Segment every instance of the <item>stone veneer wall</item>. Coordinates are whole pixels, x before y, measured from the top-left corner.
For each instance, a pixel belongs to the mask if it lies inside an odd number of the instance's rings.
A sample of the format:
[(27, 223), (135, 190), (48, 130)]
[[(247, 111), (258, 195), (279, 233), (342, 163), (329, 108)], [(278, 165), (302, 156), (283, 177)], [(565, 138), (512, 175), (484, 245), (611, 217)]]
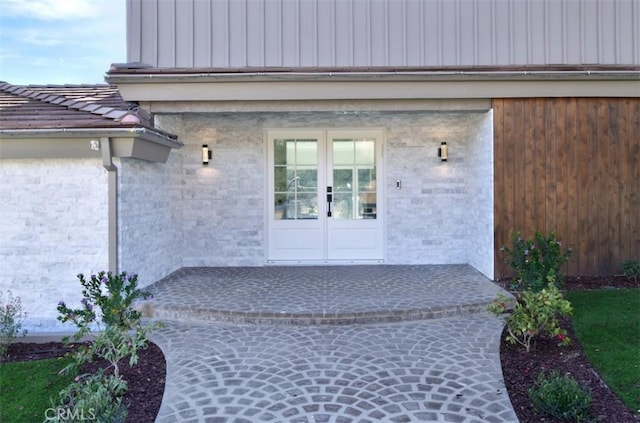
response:
[[(380, 180), (386, 182), (386, 263), (394, 264), (470, 263), (491, 278), (493, 274), (493, 247), (492, 156), (491, 117), (489, 113), (419, 112), (299, 113), (192, 113), (157, 115), (157, 125), (178, 135), (185, 147), (171, 153), (182, 157), (183, 266), (218, 266), (263, 265), (265, 261), (265, 180), (266, 150), (264, 134), (267, 129), (294, 128), (386, 128), (385, 164), (387, 177), (380, 175)], [(437, 156), (437, 149), (441, 141), (447, 141), (450, 149), (449, 161), (443, 164)], [(214, 154), (209, 166), (201, 165), (201, 144), (208, 144)], [(402, 180), (402, 189), (395, 189), (396, 180)]]
[(493, 111), (478, 116), (478, 130), (473, 132), (473, 139), (470, 145), (467, 163), (470, 167), (470, 173), (472, 177), (469, 182), (471, 206), (467, 211), (471, 229), (469, 240), (468, 263), (490, 278), (494, 279), (494, 183), (493, 126)]
[(74, 304), (80, 300), (80, 285), (76, 277), (78, 273), (90, 274), (108, 268), (108, 236), (107, 173), (99, 159), (42, 159), (36, 160), (0, 160), (0, 272), (0, 290), (5, 296), (7, 290), (11, 290), (13, 296), (21, 297), (23, 309), (29, 314), (24, 326), (31, 331), (62, 330), (63, 326), (58, 323), (56, 305), (60, 299)]
[[(491, 121), (487, 113), (432, 113), (428, 114), (414, 114), (399, 125), (390, 127), (387, 136), (387, 262), (395, 264), (439, 264), (470, 263), (488, 277), (493, 277), (492, 256), (484, 259), (483, 254), (491, 254), (493, 246), (492, 193), (492, 153)], [(448, 162), (442, 162), (437, 156), (437, 149), (443, 141), (448, 143)], [(396, 180), (401, 180), (401, 190), (395, 189)], [(479, 157), (486, 158), (489, 154), (489, 159), (480, 161)]]
[[(156, 116), (156, 121), (159, 126), (177, 135), (185, 145), (181, 149), (172, 151), (172, 155), (179, 156), (182, 162), (181, 180), (182, 196), (182, 229), (183, 241), (181, 253), (183, 266), (254, 266), (264, 264), (264, 169), (265, 163), (263, 133), (256, 123), (257, 117), (240, 115), (185, 114)], [(209, 145), (213, 157), (208, 166), (203, 166), (201, 151), (203, 143)]]
[(114, 163), (118, 169), (118, 242), (119, 270), (138, 274), (140, 287), (148, 285), (176, 270), (182, 266), (182, 250), (183, 242), (182, 215), (181, 156), (171, 152), (167, 163), (155, 163), (132, 159), (115, 159)]

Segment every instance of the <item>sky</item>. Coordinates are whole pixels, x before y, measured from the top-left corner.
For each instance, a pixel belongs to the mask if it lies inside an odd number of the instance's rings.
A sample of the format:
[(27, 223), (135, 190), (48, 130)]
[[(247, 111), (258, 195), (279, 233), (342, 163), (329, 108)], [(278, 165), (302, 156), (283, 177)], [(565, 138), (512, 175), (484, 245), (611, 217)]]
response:
[(125, 0), (0, 0), (0, 80), (16, 85), (41, 84), (89, 84), (104, 83), (104, 76), (112, 63), (126, 62), (126, 21)]

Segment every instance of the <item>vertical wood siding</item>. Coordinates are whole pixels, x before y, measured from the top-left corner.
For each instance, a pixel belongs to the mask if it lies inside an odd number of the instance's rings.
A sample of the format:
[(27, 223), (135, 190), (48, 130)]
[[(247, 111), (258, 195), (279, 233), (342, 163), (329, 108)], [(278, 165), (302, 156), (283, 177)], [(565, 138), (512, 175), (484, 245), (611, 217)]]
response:
[(640, 1), (634, 0), (128, 0), (128, 61), (145, 63), (159, 67), (242, 67), (279, 66), (287, 67), (410, 66), (485, 66), (571, 64), (640, 64)]
[(574, 275), (595, 275), (616, 273), (621, 262), (627, 259), (640, 260), (640, 99), (582, 98), (545, 99), (532, 98), (528, 99), (493, 99), (494, 119), (495, 213), (496, 277), (509, 275), (509, 268), (503, 263), (504, 255), (498, 248), (510, 244), (512, 231), (518, 230), (529, 237), (538, 229), (547, 232), (555, 230), (564, 244), (573, 248), (574, 253), (564, 272)]

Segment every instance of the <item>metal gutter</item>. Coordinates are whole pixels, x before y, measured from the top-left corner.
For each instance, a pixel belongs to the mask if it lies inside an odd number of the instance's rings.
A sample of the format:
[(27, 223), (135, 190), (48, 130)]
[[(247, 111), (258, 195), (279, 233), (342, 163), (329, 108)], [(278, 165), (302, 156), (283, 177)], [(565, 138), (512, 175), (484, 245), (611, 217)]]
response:
[(511, 71), (360, 71), (345, 72), (341, 71), (304, 72), (300, 71), (282, 71), (278, 72), (268, 71), (244, 72), (133, 72), (115, 72), (107, 74), (106, 79), (110, 84), (139, 83), (180, 82), (253, 81), (313, 81), (323, 80), (332, 81), (364, 81), (379, 80), (402, 81), (506, 81), (510, 80), (523, 81), (556, 80), (640, 80), (640, 70), (587, 70), (555, 71), (533, 70)]
[(113, 163), (113, 157), (111, 145), (111, 139), (108, 137), (100, 137), (100, 148), (103, 166), (107, 170), (108, 176), (108, 270), (114, 273), (118, 272), (118, 211), (117, 203), (118, 199), (117, 182), (117, 168)]
[(134, 128), (94, 128), (90, 129), (82, 128), (48, 128), (44, 129), (36, 128), (32, 129), (28, 128), (22, 129), (0, 129), (0, 137), (6, 136), (19, 138), (34, 137), (34, 136), (51, 138), (60, 137), (93, 137), (98, 138), (107, 137), (111, 138), (120, 137), (140, 137), (148, 141), (168, 147), (178, 148), (184, 145), (174, 137), (168, 135), (161, 132), (142, 127), (136, 127)]

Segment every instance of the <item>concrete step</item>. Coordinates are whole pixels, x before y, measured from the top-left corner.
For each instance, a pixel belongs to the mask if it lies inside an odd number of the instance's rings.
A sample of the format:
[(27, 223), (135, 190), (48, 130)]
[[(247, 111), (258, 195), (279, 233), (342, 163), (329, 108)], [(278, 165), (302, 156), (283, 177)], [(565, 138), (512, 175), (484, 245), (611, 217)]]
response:
[(198, 308), (185, 306), (155, 305), (150, 304), (145, 307), (148, 311), (145, 315), (158, 320), (201, 321), (211, 321), (244, 324), (285, 325), (299, 326), (314, 325), (341, 325), (409, 321), (433, 319), (463, 316), (485, 311), (489, 302), (483, 302), (475, 304), (466, 304), (414, 309), (376, 310), (358, 312), (345, 311), (341, 312), (290, 312), (286, 311), (278, 312), (260, 311), (224, 310), (209, 308)]
[(147, 315), (159, 320), (206, 321), (274, 325), (342, 325), (421, 320), (460, 316), (483, 312), (501, 289), (469, 265), (444, 265), (402, 266), (372, 265), (368, 266), (320, 266), (192, 268), (181, 269), (149, 287), (155, 298), (144, 305)]

